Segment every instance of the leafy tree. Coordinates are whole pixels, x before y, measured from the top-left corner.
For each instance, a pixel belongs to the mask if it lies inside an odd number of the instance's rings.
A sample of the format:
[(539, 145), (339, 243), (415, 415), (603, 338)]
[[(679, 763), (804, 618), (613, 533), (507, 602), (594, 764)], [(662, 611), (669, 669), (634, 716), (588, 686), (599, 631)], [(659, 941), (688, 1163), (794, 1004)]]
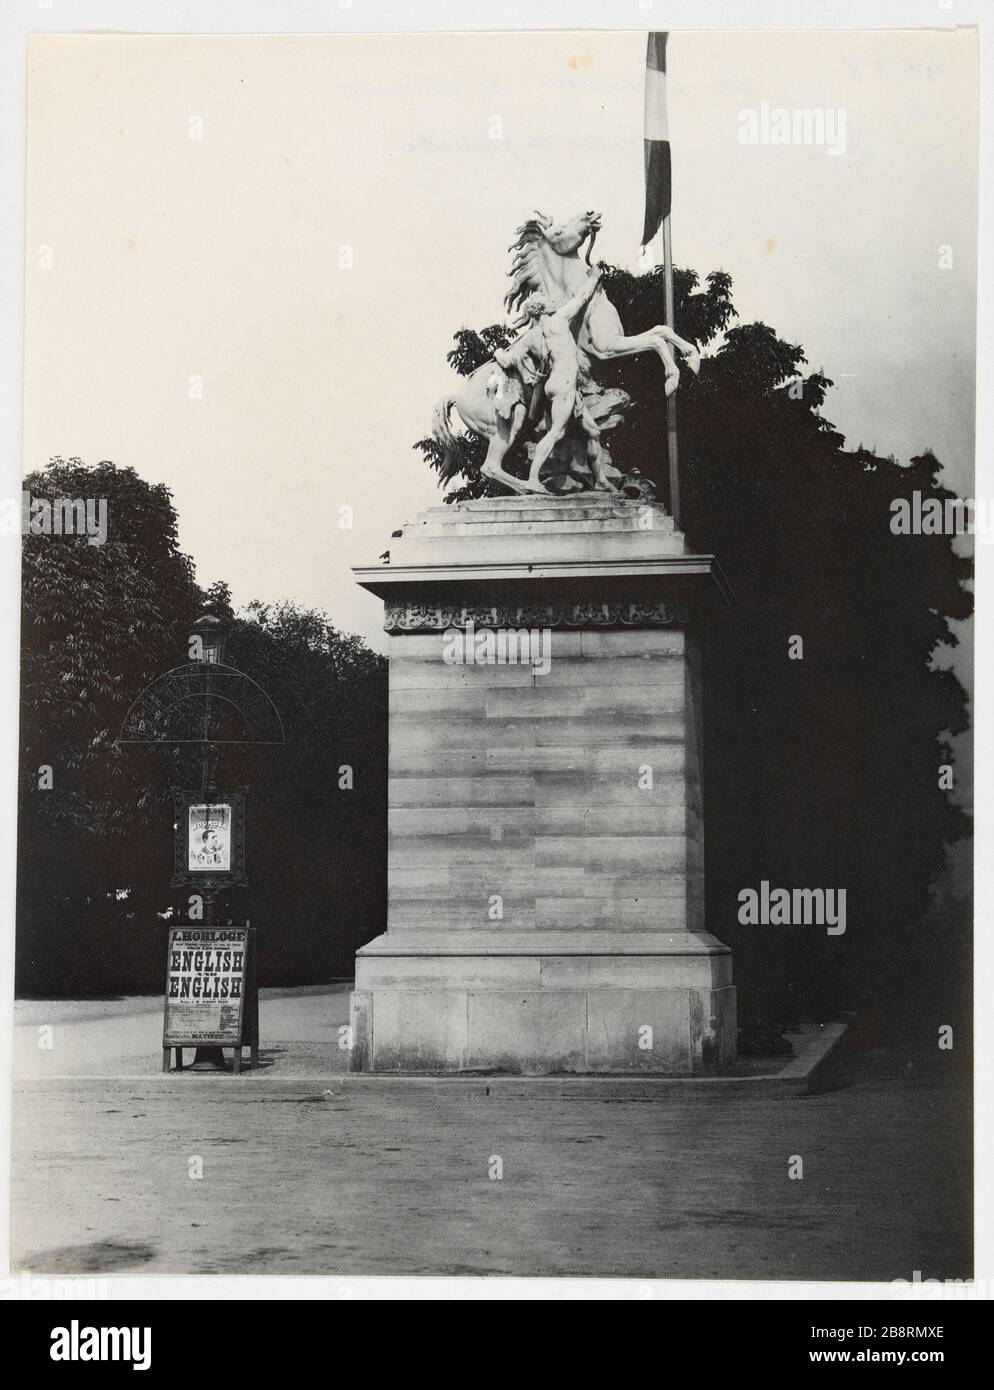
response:
[[(144, 751), (114, 743), (133, 697), (159, 672), (177, 664), (185, 629), (201, 602), (189, 559), (178, 550), (176, 514), (167, 488), (146, 484), (134, 470), (103, 462), (90, 469), (77, 458), (54, 458), (48, 468), (28, 475), (24, 487), (33, 499), (102, 499), (107, 507), (107, 540), (100, 546), (74, 535), (27, 535), (23, 544), (17, 982), (19, 989), (63, 991), (127, 987), (148, 977), (156, 909), (161, 909), (172, 857), (151, 832), (166, 815), (164, 780)], [(51, 787), (40, 770), (51, 767)], [(160, 974), (163, 952), (154, 951)]]
[[(168, 488), (143, 481), (133, 469), (58, 459), (24, 483), (33, 498), (105, 498), (108, 512), (108, 541), (92, 546), (79, 536), (26, 536), (23, 551), (21, 749), (19, 828), (17, 986), (20, 991), (82, 993), (161, 986), (164, 957), (164, 914), (186, 906), (170, 885), (173, 855), (171, 786), (199, 784), (199, 750), (121, 745), (115, 742), (130, 704), (157, 676), (186, 661), (189, 626), (205, 608), (231, 625), (226, 659), (260, 682), (283, 714), (287, 747), (224, 750), (217, 775), (229, 784), (250, 783), (248, 810), (249, 889), (219, 902), (219, 920), (236, 913), (261, 927), (263, 982), (321, 978), (348, 971), (357, 941), (374, 935), (382, 921), (385, 778), (385, 664), (357, 639), (334, 631), (324, 616), (287, 604), (252, 604), (242, 618), (233, 613), (227, 584), (198, 588), (190, 560), (179, 550), (176, 515)], [(354, 791), (338, 790), (338, 766), (354, 762)], [(39, 768), (52, 767), (52, 787), (39, 787)]]
[[(968, 820), (939, 786), (939, 766), (952, 761), (948, 738), (966, 729), (965, 692), (953, 674), (934, 669), (936, 650), (957, 642), (948, 622), (971, 613), (970, 563), (955, 554), (949, 537), (893, 535), (891, 504), (916, 492), (944, 500), (940, 462), (926, 449), (906, 467), (861, 448), (851, 450), (821, 411), (831, 382), (821, 371), (806, 371), (805, 352), (762, 323), (738, 324), (727, 274), (674, 270), (676, 327), (708, 350), (697, 377), (683, 370), (678, 403), (684, 529), (693, 548), (716, 554), (736, 594), (730, 610), (710, 623), (706, 636), (705, 759), (708, 918), (712, 931), (735, 948), (741, 1013), (747, 1023), (779, 1027), (802, 1014), (824, 1015), (855, 999), (865, 982), (892, 972), (908, 956), (948, 843), (966, 833)], [(660, 363), (646, 354), (596, 366), (600, 381), (629, 391), (635, 407), (609, 438), (614, 462), (624, 471), (638, 466), (666, 500), (666, 416)], [(738, 924), (738, 892), (766, 878), (775, 886), (847, 888), (847, 934), (831, 939), (808, 928), (749, 927)], [(603, 265), (605, 287), (630, 334), (665, 320), (663, 270), (637, 276)], [(479, 476), (484, 442), (472, 435), (465, 443), (460, 476), (446, 473), (440, 451), (430, 438), (416, 444), (443, 484), (457, 482), (447, 502), (502, 491)], [(464, 327), (448, 360), (464, 374), (484, 360), (502, 328), (493, 324), (476, 336)], [(788, 659), (788, 641), (803, 637), (803, 660)]]
[[(33, 499), (88, 498), (107, 502), (108, 533), (105, 544), (91, 544), (76, 535), (27, 535), (22, 552), (22, 622), (21, 791), (36, 828), (76, 829), (104, 836), (131, 836), (139, 820), (147, 825), (155, 803), (141, 757), (115, 743), (123, 719), (137, 692), (158, 674), (184, 659), (186, 626), (195, 618), (203, 598), (195, 583), (191, 561), (178, 549), (177, 518), (168, 489), (144, 482), (132, 468), (119, 469), (107, 461), (89, 469), (78, 459), (54, 458), (48, 469), (29, 474), (24, 487)], [(45, 763), (53, 767), (54, 782), (50, 791), (37, 793), (37, 768)], [(135, 804), (135, 785), (145, 782)]]

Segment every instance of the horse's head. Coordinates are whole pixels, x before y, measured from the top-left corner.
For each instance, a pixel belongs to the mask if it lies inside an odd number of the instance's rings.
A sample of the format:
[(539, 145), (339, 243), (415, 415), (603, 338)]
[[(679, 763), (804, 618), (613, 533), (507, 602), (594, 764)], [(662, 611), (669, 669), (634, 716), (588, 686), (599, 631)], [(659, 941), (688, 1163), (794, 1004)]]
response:
[(589, 266), (593, 243), (601, 224), (600, 213), (588, 211), (556, 224), (545, 214), (538, 212), (518, 228), (516, 238), (509, 250), (515, 253), (511, 269), (512, 287), (505, 298), (505, 303), (510, 310), (519, 308), (527, 295), (540, 290), (558, 303), (569, 296), (564, 288), (566, 270), (563, 261), (571, 262), (586, 239), (590, 238), (585, 259)]
[(589, 210), (578, 214), (570, 219), (555, 223), (543, 214), (537, 214), (540, 221), (545, 239), (554, 251), (564, 256), (574, 254), (588, 237), (594, 238), (601, 227), (601, 214)]

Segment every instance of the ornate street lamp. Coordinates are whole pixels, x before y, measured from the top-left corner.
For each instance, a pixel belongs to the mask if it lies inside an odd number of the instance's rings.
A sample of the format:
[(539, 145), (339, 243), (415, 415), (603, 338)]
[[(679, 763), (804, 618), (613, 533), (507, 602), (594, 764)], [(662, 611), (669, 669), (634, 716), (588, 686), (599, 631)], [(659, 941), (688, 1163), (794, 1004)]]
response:
[(206, 664), (219, 665), (223, 663), (226, 629), (225, 624), (218, 618), (211, 614), (205, 613), (193, 624), (190, 631), (189, 650), (191, 662), (201, 662)]
[[(225, 1070), (222, 1045), (235, 1046), (234, 1071), (240, 1070), (241, 1046), (234, 1043), (230, 999), (239, 997), (237, 1039), (247, 1036), (256, 1060), (258, 1049), (257, 994), (254, 985), (255, 965), (254, 934), (247, 925), (226, 932), (213, 926), (216, 894), (247, 883), (245, 867), (245, 789), (221, 789), (216, 779), (219, 748), (233, 744), (283, 744), (282, 720), (271, 700), (254, 680), (224, 662), (226, 625), (213, 614), (204, 613), (190, 626), (188, 640), (189, 663), (159, 676), (139, 695), (124, 720), (118, 742), (177, 747), (196, 744), (201, 750), (201, 785), (195, 789), (174, 788), (175, 870), (171, 886), (190, 888), (202, 906), (200, 916), (169, 934), (201, 939), (199, 949), (184, 950), (181, 939), (171, 944), (163, 1066), (168, 1071), (170, 1050), (176, 1049), (177, 1065), (182, 1065), (182, 1036), (196, 1046), (195, 1069)], [(171, 1007), (179, 1012), (185, 1002), (194, 1013), (205, 999), (216, 1004), (216, 1026), (185, 1035), (168, 1025)], [(237, 997), (220, 991), (235, 986), (217, 973), (230, 968), (244, 937)], [(189, 975), (207, 961), (214, 977), (194, 980)]]

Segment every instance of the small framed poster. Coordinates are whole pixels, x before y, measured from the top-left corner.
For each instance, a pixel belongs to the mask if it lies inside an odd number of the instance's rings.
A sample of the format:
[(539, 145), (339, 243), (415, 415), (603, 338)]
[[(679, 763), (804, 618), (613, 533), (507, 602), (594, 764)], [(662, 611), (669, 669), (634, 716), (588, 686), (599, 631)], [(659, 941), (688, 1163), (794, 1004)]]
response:
[(174, 793), (175, 815), (175, 859), (172, 885), (219, 889), (246, 883), (245, 862), (245, 802), (243, 790), (216, 790), (209, 794), (175, 789)]
[(231, 873), (231, 849), (232, 807), (230, 802), (192, 803), (187, 809), (187, 868), (192, 872), (214, 872)]

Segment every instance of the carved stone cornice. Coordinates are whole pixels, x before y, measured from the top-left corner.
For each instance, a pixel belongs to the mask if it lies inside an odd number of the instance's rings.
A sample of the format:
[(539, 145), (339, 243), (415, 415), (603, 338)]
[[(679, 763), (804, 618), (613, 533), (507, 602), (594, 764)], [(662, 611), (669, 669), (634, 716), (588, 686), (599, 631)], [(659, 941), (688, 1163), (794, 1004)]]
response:
[(477, 628), (563, 628), (648, 627), (684, 625), (688, 620), (688, 605), (672, 602), (609, 601), (601, 603), (586, 602), (541, 604), (485, 603), (443, 605), (413, 602), (386, 602), (383, 627), (389, 633), (428, 633), (465, 628), (470, 621)]

